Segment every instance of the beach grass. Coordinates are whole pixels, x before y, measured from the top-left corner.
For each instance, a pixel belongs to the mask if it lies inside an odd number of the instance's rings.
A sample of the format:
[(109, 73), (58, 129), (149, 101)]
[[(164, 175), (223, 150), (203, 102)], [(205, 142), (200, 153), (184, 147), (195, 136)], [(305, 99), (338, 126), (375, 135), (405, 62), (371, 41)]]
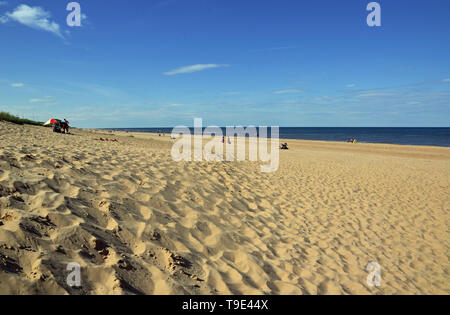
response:
[(24, 118), (21, 118), (17, 116), (11, 114), (7, 112), (0, 112), (0, 121), (4, 121), (9, 122), (16, 124), (23, 125), (25, 124), (30, 125), (43, 126), (43, 122), (39, 122)]

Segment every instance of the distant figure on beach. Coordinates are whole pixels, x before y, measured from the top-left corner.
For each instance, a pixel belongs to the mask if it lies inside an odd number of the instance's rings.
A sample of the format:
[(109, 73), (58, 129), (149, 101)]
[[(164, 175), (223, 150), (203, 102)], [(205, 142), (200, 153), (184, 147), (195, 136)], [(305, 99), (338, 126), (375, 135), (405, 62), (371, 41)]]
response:
[(357, 141), (357, 139), (355, 139), (351, 138), (347, 140), (347, 143), (356, 143)]
[(280, 150), (289, 150), (288, 145), (289, 144), (285, 143), (281, 145)]
[(223, 136), (222, 139), (222, 143), (225, 143), (225, 136)]
[(231, 144), (231, 141), (229, 137), (228, 138), (227, 142), (228, 140), (228, 144)]
[(69, 128), (69, 120), (68, 122), (65, 118), (63, 122), (61, 122), (61, 125), (62, 133), (67, 133), (67, 134), (71, 133), (69, 131), (70, 126)]

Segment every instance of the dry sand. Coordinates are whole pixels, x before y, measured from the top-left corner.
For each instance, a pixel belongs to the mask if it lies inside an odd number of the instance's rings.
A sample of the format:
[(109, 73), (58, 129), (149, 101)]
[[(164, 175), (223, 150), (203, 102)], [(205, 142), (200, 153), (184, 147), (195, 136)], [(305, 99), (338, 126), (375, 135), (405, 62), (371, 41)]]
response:
[[(450, 294), (449, 262), (450, 148), (299, 141), (288, 140), (291, 150), (281, 152), (280, 168), (276, 173), (262, 174), (258, 163), (238, 162), (173, 162), (170, 154), (171, 142), (169, 138), (146, 134), (104, 134), (73, 130), (73, 135), (54, 134), (47, 128), (15, 125), (0, 122), (0, 294), (332, 294)], [(71, 261), (81, 264), (82, 288), (73, 288), (66, 285), (67, 266)], [(381, 266), (381, 287), (370, 287), (367, 283), (366, 265), (373, 260)]]

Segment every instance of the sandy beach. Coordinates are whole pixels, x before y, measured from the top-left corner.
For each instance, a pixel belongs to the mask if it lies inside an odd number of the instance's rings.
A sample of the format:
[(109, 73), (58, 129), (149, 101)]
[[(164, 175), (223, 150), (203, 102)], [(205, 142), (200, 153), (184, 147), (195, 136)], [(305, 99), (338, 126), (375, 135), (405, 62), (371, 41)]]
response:
[[(0, 121), (0, 294), (450, 294), (449, 250), (450, 170), (450, 148), (436, 147), (287, 140), (290, 150), (280, 152), (280, 167), (276, 173), (262, 173), (257, 162), (173, 162), (170, 152), (173, 142), (168, 134), (163, 137), (154, 134), (73, 130), (71, 135), (54, 134), (49, 128), (16, 125)], [(67, 265), (76, 261), (81, 267), (82, 287), (71, 287), (66, 283)], [(379, 287), (367, 284), (369, 262), (377, 262), (381, 268), (381, 283)]]

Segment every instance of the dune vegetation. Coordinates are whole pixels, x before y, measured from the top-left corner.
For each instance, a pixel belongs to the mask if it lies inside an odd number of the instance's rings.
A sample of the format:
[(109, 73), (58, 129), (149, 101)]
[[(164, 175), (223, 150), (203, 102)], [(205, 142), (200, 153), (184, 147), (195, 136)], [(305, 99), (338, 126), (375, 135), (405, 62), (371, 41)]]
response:
[(42, 126), (43, 124), (43, 122), (39, 122), (24, 118), (21, 118), (17, 116), (11, 114), (7, 112), (0, 112), (0, 121), (5, 121), (21, 125), (28, 124), (26, 125), (31, 125)]

